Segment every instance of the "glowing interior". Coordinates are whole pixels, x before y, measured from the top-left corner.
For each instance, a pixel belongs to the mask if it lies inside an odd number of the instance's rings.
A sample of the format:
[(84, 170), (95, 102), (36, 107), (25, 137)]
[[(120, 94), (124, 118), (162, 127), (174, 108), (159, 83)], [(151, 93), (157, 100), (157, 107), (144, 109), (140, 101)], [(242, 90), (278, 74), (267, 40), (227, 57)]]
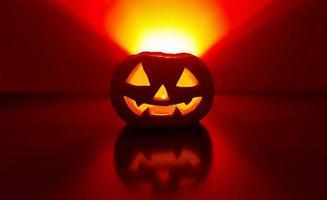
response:
[(126, 80), (126, 83), (136, 86), (150, 86), (150, 83), (146, 74), (143, 67), (142, 63), (139, 63), (132, 71)]
[(154, 97), (154, 100), (159, 101), (166, 101), (170, 100), (168, 93), (164, 85), (161, 85), (157, 92), (156, 93)]
[(193, 87), (200, 84), (199, 83), (198, 81), (192, 73), (186, 68), (184, 68), (184, 69), (181, 76), (176, 85), (178, 87)]
[(157, 51), (171, 53), (187, 52), (199, 56), (202, 54), (212, 45), (226, 33), (226, 26), (220, 6), (215, 0), (158, 0), (154, 1), (144, 0), (137, 0), (133, 1), (127, 0), (121, 0), (119, 1), (114, 1), (111, 10), (108, 14), (106, 22), (107, 31), (114, 40), (131, 54), (136, 54), (143, 51)]
[(202, 97), (193, 97), (191, 101), (187, 104), (183, 102), (183, 103), (174, 104), (165, 106), (142, 103), (142, 104), (138, 106), (135, 100), (124, 95), (124, 99), (126, 104), (133, 113), (139, 116), (143, 116), (141, 115), (147, 110), (149, 111), (149, 115), (152, 116), (171, 116), (173, 115), (176, 108), (179, 109), (179, 110), (182, 115), (186, 115), (195, 110), (200, 103), (202, 99)]
[[(143, 103), (141, 105), (137, 105), (136, 101), (131, 98), (124, 96), (125, 102), (131, 111), (140, 117), (148, 108), (150, 116), (172, 116), (177, 106), (177, 108), (183, 116), (191, 112), (198, 106), (202, 99), (202, 97), (193, 97), (191, 101), (187, 104), (183, 102), (183, 103), (168, 105), (163, 106)], [(150, 81), (149, 83), (148, 77), (144, 70), (142, 63), (140, 62), (131, 72), (126, 80), (126, 83), (131, 85), (138, 86), (150, 86)], [(178, 87), (193, 87), (200, 84), (195, 77), (187, 68), (184, 68), (182, 73), (176, 85)], [(170, 99), (166, 87), (162, 84), (156, 93), (153, 98), (154, 101), (169, 101)]]

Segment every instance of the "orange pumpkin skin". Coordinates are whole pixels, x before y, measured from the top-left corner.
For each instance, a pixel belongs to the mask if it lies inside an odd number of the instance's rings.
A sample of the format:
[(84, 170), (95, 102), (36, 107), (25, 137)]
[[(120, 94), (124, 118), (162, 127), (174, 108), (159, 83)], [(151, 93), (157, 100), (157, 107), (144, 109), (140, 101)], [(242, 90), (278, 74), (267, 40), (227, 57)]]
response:
[(129, 124), (140, 126), (153, 126), (157, 127), (164, 126), (186, 126), (197, 122), (205, 116), (209, 111), (213, 103), (214, 91), (213, 82), (209, 71), (203, 62), (198, 58), (190, 54), (185, 53), (175, 54), (168, 54), (156, 52), (144, 52), (139, 54), (130, 56), (120, 64), (113, 75), (111, 83), (110, 94), (113, 107), (120, 117)]
[[(162, 193), (173, 192), (188, 188), (194, 187), (203, 181), (207, 176), (212, 163), (212, 144), (207, 131), (201, 124), (196, 124), (188, 127), (167, 127), (158, 129), (156, 128), (149, 128), (126, 126), (122, 131), (115, 143), (114, 152), (114, 162), (115, 170), (119, 178), (125, 185), (131, 189), (144, 192), (144, 188), (142, 186), (146, 185), (150, 186), (149, 191), (155, 193)], [(162, 177), (159, 173), (165, 171), (167, 176)], [(186, 179), (188, 183), (185, 184)]]

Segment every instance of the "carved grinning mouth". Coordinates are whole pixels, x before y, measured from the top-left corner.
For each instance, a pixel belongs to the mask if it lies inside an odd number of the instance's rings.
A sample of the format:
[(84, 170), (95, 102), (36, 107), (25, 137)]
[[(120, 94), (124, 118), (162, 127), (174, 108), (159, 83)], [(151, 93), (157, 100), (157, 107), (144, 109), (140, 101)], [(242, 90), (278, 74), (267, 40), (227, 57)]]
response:
[(129, 97), (125, 96), (124, 97), (125, 102), (131, 111), (140, 117), (147, 109), (150, 116), (170, 116), (174, 115), (176, 108), (181, 114), (182, 115), (186, 115), (195, 110), (200, 103), (202, 99), (202, 97), (193, 97), (191, 101), (187, 104), (183, 102), (181, 103), (162, 106), (160, 105), (156, 105), (144, 103), (138, 106), (136, 102), (136, 101)]

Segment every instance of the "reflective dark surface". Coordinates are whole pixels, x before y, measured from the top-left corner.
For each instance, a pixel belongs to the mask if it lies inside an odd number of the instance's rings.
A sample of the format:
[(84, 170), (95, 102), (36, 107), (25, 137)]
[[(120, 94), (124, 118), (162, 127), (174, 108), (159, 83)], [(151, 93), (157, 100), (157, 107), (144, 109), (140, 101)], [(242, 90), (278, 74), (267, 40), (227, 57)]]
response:
[[(177, 134), (150, 134), (149, 130), (137, 134), (134, 129), (124, 128), (124, 124), (113, 111), (108, 98), (84, 97), (66, 97), (58, 95), (2, 96), (0, 105), (1, 123), (1, 163), (0, 167), (1, 199), (141, 199), (162, 197), (173, 199), (322, 199), (326, 195), (327, 141), (327, 130), (326, 126), (327, 104), (325, 95), (292, 95), (216, 95), (214, 107), (202, 123), (205, 128), (198, 127), (203, 131)], [(135, 182), (127, 180), (129, 175), (116, 173), (124, 168), (132, 152), (144, 152), (146, 159), (149, 151), (156, 153), (164, 152), (181, 144), (186, 149), (191, 149), (211, 167), (203, 168), (203, 177), (200, 171), (192, 174), (201, 177), (199, 182), (189, 187), (177, 188), (174, 181), (152, 187), (135, 188)], [(167, 180), (167, 172), (158, 173), (162, 179), (158, 179), (153, 170), (149, 177), (156, 181)], [(141, 159), (140, 169), (150, 167), (150, 162)], [(172, 161), (174, 157), (166, 156), (168, 161)], [(209, 153), (212, 146), (212, 161)]]
[(201, 125), (197, 124), (189, 127), (169, 128), (149, 128), (125, 127), (119, 135), (115, 145), (114, 158), (114, 164), (119, 178), (128, 186), (133, 189), (138, 190), (161, 194), (180, 191), (184, 188), (188, 188), (199, 184), (207, 175), (211, 166), (212, 156), (212, 148), (210, 139), (206, 129)]

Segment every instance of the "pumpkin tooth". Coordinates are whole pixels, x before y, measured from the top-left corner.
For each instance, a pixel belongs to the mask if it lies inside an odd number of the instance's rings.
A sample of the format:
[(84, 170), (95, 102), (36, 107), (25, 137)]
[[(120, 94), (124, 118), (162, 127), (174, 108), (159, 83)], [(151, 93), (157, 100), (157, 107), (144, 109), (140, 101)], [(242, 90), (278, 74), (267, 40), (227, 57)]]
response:
[(177, 105), (176, 108), (173, 114), (175, 116), (179, 116), (177, 117), (182, 116), (182, 114), (179, 108), (178, 107)]
[(178, 108), (182, 115), (185, 115), (191, 112), (195, 109), (197, 108), (197, 107), (200, 103), (202, 99), (202, 97), (193, 97), (191, 101), (187, 104), (183, 103), (185, 102), (177, 104), (176, 107)]
[(190, 97), (185, 101), (183, 103), (187, 106), (193, 99), (194, 98)]
[(151, 158), (151, 151), (149, 150), (147, 151), (143, 151), (143, 153), (146, 159), (147, 158), (149, 161)]
[(146, 167), (146, 162), (147, 161), (143, 160), (139, 162), (138, 165), (139, 170), (145, 169)]
[(150, 110), (149, 106), (150, 105), (146, 104), (148, 107), (147, 108), (143, 113), (143, 117), (146, 118), (150, 118)]
[(140, 107), (143, 103), (139, 101), (135, 100), (134, 100), (137, 106)]
[(176, 158), (179, 158), (181, 154), (182, 150), (181, 148), (177, 148), (173, 150), (173, 152)]
[(127, 105), (130, 109), (130, 110), (136, 114), (136, 115), (141, 116), (146, 109), (148, 109), (149, 106), (148, 105), (144, 103), (138, 106), (135, 100), (126, 96), (124, 96), (124, 99)]

